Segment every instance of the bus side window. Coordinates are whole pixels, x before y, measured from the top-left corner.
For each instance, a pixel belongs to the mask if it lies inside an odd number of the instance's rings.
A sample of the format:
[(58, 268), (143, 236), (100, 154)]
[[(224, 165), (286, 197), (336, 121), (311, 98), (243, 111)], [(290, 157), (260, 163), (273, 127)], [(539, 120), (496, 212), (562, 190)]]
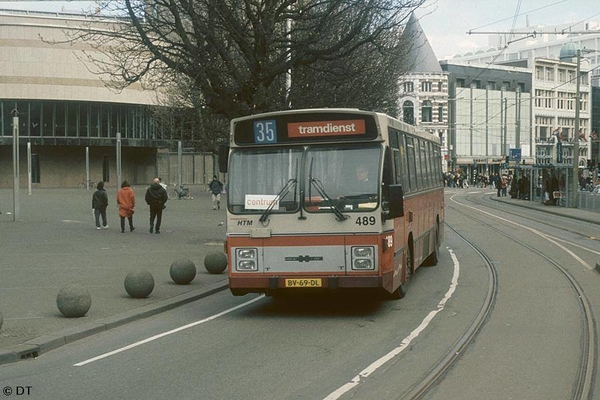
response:
[(406, 184), (404, 186), (404, 193), (412, 192), (417, 189), (417, 176), (416, 169), (417, 165), (415, 157), (415, 150), (413, 138), (405, 134), (406, 146), (406, 156), (405, 163), (407, 172), (405, 180)]
[(403, 142), (404, 138), (401, 132), (390, 128), (389, 136), (390, 138), (390, 146), (392, 154), (393, 172), (393, 183), (399, 184), (403, 184), (403, 180), (402, 177), (404, 173), (403, 168), (403, 157), (404, 149)]
[(384, 154), (383, 172), (382, 181), (382, 207), (384, 211), (389, 211), (389, 200), (388, 196), (389, 190), (390, 185), (394, 184), (394, 177), (392, 165), (392, 152), (390, 148), (386, 146)]

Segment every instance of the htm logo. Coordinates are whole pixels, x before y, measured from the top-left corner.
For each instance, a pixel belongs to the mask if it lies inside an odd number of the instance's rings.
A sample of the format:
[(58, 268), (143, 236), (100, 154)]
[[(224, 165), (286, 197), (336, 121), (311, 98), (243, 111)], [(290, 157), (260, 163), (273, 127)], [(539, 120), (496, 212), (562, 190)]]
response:
[(300, 255), (301, 256), (285, 257), (285, 261), (310, 262), (311, 261), (323, 261), (323, 257), (322, 256), (318, 256)]
[(252, 220), (241, 220), (237, 222), (238, 227), (239, 226), (251, 226), (253, 222)]

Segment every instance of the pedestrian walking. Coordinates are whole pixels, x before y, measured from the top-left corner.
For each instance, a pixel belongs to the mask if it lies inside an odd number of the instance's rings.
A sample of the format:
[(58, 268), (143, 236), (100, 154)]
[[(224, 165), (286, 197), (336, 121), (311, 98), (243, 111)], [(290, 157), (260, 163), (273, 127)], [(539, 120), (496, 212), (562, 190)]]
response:
[[(152, 184), (146, 189), (145, 200), (149, 206), (150, 214), (150, 233), (154, 233), (159, 234), (162, 220), (162, 213), (168, 198), (165, 188), (162, 186), (160, 178), (155, 178)], [(156, 225), (154, 224), (156, 219)]]
[(125, 218), (127, 218), (129, 223), (130, 232), (132, 232), (136, 229), (133, 225), (133, 217), (135, 206), (135, 194), (127, 180), (122, 182), (121, 187), (117, 194), (117, 201), (119, 208), (120, 223), (121, 229), (121, 233), (124, 233), (125, 229)]
[(220, 208), (221, 193), (223, 190), (223, 183), (219, 181), (216, 175), (214, 175), (212, 180), (209, 185), (209, 188), (212, 194), (212, 198), (213, 210), (221, 209)]
[(102, 226), (105, 230), (108, 228), (106, 211), (108, 204), (108, 196), (104, 188), (104, 182), (100, 181), (97, 185), (96, 190), (93, 194), (92, 199), (92, 208), (94, 213), (96, 229), (99, 230), (101, 229), (100, 220), (100, 216), (102, 219)]
[(506, 175), (502, 175), (500, 179), (501, 195), (502, 197), (506, 197), (507, 195), (507, 187), (509, 184), (509, 180), (507, 176)]

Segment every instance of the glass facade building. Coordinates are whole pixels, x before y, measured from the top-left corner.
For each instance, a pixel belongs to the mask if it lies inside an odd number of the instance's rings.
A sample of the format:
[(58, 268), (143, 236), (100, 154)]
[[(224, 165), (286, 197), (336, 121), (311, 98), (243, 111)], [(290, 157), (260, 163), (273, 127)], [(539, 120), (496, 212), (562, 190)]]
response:
[(3, 99), (0, 103), (0, 135), (12, 138), (14, 109), (18, 112), (19, 122), (19, 134), (20, 138), (40, 139), (37, 143), (43, 144), (45, 139), (52, 139), (53, 144), (58, 139), (70, 139), (64, 143), (77, 143), (71, 139), (79, 139), (78, 144), (85, 145), (101, 144), (103, 139), (116, 139), (118, 131), (123, 139), (128, 139), (129, 145), (144, 145), (149, 140), (157, 140), (156, 129), (150, 108), (142, 105), (114, 104), (107, 104), (87, 102), (46, 101), (30, 100), (31, 101)]
[[(94, 23), (103, 28), (124, 22), (118, 20), (65, 13), (25, 12), (2, 10), (0, 14), (0, 170), (8, 171), (13, 169), (13, 135), (14, 115), (18, 115), (18, 124), (20, 171), (27, 171), (31, 165), (31, 182), (34, 188), (73, 188), (86, 179), (108, 182), (114, 187), (118, 186), (117, 175), (133, 184), (146, 184), (161, 172), (166, 175), (169, 170), (158, 166), (171, 165), (158, 159), (174, 147), (173, 128), (163, 131), (157, 126), (154, 112), (158, 107), (156, 90), (147, 90), (141, 81), (118, 91), (106, 86), (107, 77), (98, 74), (91, 59), (103, 56), (102, 49), (97, 49), (88, 43), (69, 41), (67, 32), (85, 28)], [(0, 174), (0, 189), (13, 186), (12, 174)], [(26, 188), (29, 177), (21, 172), (20, 185)], [(117, 137), (120, 133), (121, 160), (117, 160)]]

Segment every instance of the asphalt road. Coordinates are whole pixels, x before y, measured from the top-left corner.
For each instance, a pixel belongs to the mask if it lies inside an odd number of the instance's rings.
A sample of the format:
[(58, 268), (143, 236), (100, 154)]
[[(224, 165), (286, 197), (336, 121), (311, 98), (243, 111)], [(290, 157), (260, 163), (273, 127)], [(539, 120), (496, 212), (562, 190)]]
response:
[[(400, 398), (444, 356), (479, 311), (488, 288), (488, 274), (480, 257), (454, 233), (447, 229), (438, 266), (419, 269), (412, 278), (407, 296), (400, 301), (383, 301), (356, 294), (280, 300), (253, 295), (234, 297), (226, 290), (178, 308), (89, 337), (50, 352), (32, 360), (0, 366), (1, 384), (12, 389), (30, 388), (32, 398), (69, 399), (129, 398), (133, 399), (314, 398)], [(525, 398), (542, 400), (571, 398), (574, 376), (579, 365), (580, 341), (579, 304), (567, 282), (547, 261), (517, 245), (519, 241), (530, 244), (564, 265), (585, 287), (592, 303), (600, 305), (600, 275), (574, 258), (573, 254), (590, 265), (600, 253), (597, 240), (549, 225), (537, 211), (524, 210), (513, 216), (505, 205), (465, 203), (469, 215), (483, 217), (475, 220), (448, 208), (447, 221), (486, 252), (498, 270), (498, 300), (488, 321), (454, 366), (425, 398), (437, 399)], [(465, 192), (449, 192), (447, 199), (456, 195), (462, 203), (468, 196), (486, 197), (484, 190)], [(552, 230), (555, 240), (532, 232)], [(569, 219), (562, 219), (566, 228), (573, 222)], [(558, 216), (549, 222), (560, 225)], [(502, 233), (508, 233), (516, 242), (507, 239)]]

